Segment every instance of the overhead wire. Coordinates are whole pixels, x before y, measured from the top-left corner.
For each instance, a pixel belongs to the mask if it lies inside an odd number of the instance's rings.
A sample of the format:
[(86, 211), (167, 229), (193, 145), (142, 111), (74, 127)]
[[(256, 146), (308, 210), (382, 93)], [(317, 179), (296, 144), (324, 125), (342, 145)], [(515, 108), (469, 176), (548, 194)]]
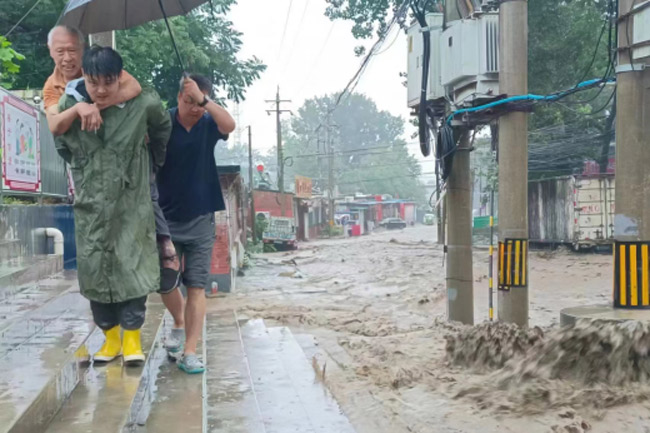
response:
[(293, 3), (293, 0), (290, 0), (289, 6), (288, 7), (286, 16), (282, 35), (277, 57), (279, 62), (280, 58), (285, 39), (287, 31)]
[(404, 175), (387, 177), (379, 178), (367, 179), (363, 179), (358, 181), (350, 182), (342, 182), (336, 184), (338, 185), (347, 185), (356, 184), (360, 182), (371, 182), (384, 181), (398, 179), (411, 178), (415, 178), (419, 177), (423, 175), (432, 175), (436, 172), (427, 172), (425, 173), (421, 173), (418, 175)]
[(36, 7), (40, 4), (42, 0), (36, 0), (35, 2), (29, 10), (19, 19), (3, 37), (6, 38), (27, 18)]
[(319, 63), (327, 45), (335, 27), (336, 21), (332, 21), (328, 32), (320, 49), (318, 54), (315, 59), (308, 71), (308, 72), (305, 76), (304, 82), (296, 93), (297, 96), (301, 95), (303, 90), (309, 83), (312, 75)]
[(378, 56), (386, 52), (392, 48), (392, 47), (399, 38), (400, 36), (400, 32), (399, 27), (398, 30), (397, 29), (395, 37), (393, 40), (388, 46), (384, 48), (380, 51), (376, 53), (375, 52), (375, 56)]
[(361, 78), (372, 58), (381, 47), (387, 36), (397, 22), (399, 18), (405, 14), (411, 1), (412, 0), (404, 0), (398, 8), (382, 33), (378, 39), (373, 45), (357, 70), (353, 76), (349, 81), (343, 90), (338, 96), (333, 106), (328, 109), (329, 114), (333, 113), (338, 107), (346, 95), (353, 93)]
[(301, 34), (307, 12), (308, 8), (310, 4), (310, 0), (304, 0), (304, 6), (302, 14), (299, 22), (299, 26), (293, 41), (291, 48), (289, 52), (289, 58), (284, 62), (284, 67), (281, 73), (281, 77), (284, 77), (287, 70), (290, 65), (297, 43)]
[(602, 39), (604, 35), (605, 31), (608, 26), (609, 22), (605, 21), (602, 27), (590, 62), (584, 73), (578, 82), (585, 81), (589, 75), (598, 55), (598, 51), (600, 47)]

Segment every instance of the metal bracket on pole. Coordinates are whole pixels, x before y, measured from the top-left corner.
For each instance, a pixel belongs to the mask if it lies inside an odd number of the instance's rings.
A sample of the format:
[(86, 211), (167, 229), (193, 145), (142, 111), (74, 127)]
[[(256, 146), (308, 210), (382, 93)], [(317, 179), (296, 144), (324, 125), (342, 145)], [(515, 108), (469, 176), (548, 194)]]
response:
[(639, 72), (644, 70), (648, 66), (644, 63), (638, 63), (636, 64), (626, 64), (618, 65), (615, 70), (616, 74), (622, 73), (633, 72)]
[(419, 29), (420, 33), (428, 32), (438, 30), (443, 30), (443, 26), (429, 26), (425, 27), (422, 27)]

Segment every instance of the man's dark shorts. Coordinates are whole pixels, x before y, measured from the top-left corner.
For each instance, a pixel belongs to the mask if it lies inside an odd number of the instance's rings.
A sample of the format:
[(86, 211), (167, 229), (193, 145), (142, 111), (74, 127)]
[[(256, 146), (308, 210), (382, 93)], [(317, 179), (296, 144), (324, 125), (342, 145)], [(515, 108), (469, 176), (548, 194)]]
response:
[(187, 222), (181, 222), (167, 221), (174, 245), (181, 261), (182, 271), (182, 283), (188, 288), (206, 288), (209, 280), (211, 259), (215, 238), (215, 229), (214, 214), (206, 214)]

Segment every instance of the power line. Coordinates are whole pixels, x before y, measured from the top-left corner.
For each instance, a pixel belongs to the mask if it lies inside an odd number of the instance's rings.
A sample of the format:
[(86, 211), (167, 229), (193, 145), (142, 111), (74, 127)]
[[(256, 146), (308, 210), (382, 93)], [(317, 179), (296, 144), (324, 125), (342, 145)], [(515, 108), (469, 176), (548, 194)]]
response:
[(338, 185), (348, 185), (369, 182), (385, 181), (397, 179), (412, 178), (417, 178), (424, 175), (434, 175), (436, 172), (426, 172), (418, 175), (405, 175), (388, 177), (369, 179), (362, 179), (352, 182), (339, 182)]
[[(386, 146), (380, 146), (363, 148), (355, 149), (344, 150), (332, 152), (333, 155), (343, 156), (348, 155), (352, 156), (371, 155), (376, 155), (393, 153), (401, 151), (406, 150), (406, 146), (400, 147), (396, 147), (390, 150), (380, 151), (380, 149), (387, 149), (393, 146), (388, 145)], [(327, 156), (325, 153), (314, 153), (312, 154), (301, 154), (290, 156), (293, 158), (307, 158)], [(412, 155), (407, 152), (408, 155), (412, 156)]]
[(291, 12), (292, 8), (293, 0), (290, 0), (289, 6), (287, 10), (287, 13), (284, 25), (280, 46), (278, 52), (278, 62), (279, 62), (284, 42), (286, 35)]
[(397, 10), (388, 24), (385, 30), (379, 38), (371, 48), (358, 69), (341, 93), (339, 95), (333, 107), (329, 108), (329, 114), (333, 113), (340, 104), (345, 96), (352, 93), (358, 84), (371, 59), (382, 45), (388, 35), (401, 16), (405, 14), (411, 1), (409, 0), (404, 0)]
[(284, 77), (287, 70), (289, 66), (293, 56), (293, 52), (294, 52), (302, 30), (306, 15), (310, 2), (309, 0), (304, 0), (304, 5), (303, 12), (300, 19), (299, 23), (299, 27), (294, 38), (293, 43), (289, 52), (289, 57), (284, 63), (284, 67), (280, 77)]
[(392, 42), (385, 48), (382, 50), (376, 53), (375, 52), (375, 56), (378, 56), (388, 51), (395, 43), (399, 38), (400, 34), (400, 29), (398, 28), (396, 35)]
[(326, 37), (316, 58), (316, 59), (311, 66), (308, 73), (306, 75), (305, 81), (297, 92), (297, 95), (300, 95), (308, 83), (320, 60), (334, 29), (336, 22), (332, 21), (328, 32)]
[(23, 20), (27, 18), (27, 17), (38, 5), (43, 0), (36, 0), (36, 1), (32, 7), (21, 17), (18, 21), (4, 36), (4, 38), (6, 38), (21, 24)]

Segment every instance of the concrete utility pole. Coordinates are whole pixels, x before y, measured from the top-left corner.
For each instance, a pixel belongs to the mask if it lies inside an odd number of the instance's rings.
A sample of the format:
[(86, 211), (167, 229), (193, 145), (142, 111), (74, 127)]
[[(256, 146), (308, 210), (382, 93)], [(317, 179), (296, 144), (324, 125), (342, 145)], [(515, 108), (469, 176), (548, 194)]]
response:
[(440, 191), (441, 187), (439, 181), (440, 177), (438, 171), (439, 171), (438, 164), (436, 164), (435, 172), (436, 176), (436, 206), (434, 210), (435, 212), (437, 228), (437, 242), (440, 246), (445, 244), (444, 232), (443, 213), (443, 204), (440, 199), (441, 197)]
[(331, 114), (328, 110), (326, 121), (325, 130), (326, 135), (325, 142), (325, 147), (328, 157), (328, 188), (329, 210), (329, 222), (330, 226), (334, 226), (335, 212), (335, 206), (334, 191), (335, 187), (334, 183), (334, 155), (333, 140), (331, 132), (331, 129), (337, 126), (331, 123)]
[[(528, 171), (527, 112), (513, 112), (499, 117), (499, 213), (498, 231), (500, 245), (509, 240), (513, 240), (520, 247), (510, 249), (512, 255), (506, 257), (505, 263), (519, 264), (519, 268), (499, 265), (500, 272), (520, 271), (518, 277), (500, 279), (498, 298), (498, 320), (515, 323), (522, 327), (528, 325), (528, 278), (527, 274), (528, 206)], [(528, 7), (527, 0), (509, 0), (500, 4), (499, 27), (500, 72), (499, 77), (500, 93), (511, 96), (528, 94), (527, 70), (528, 56), (527, 50), (528, 28), (527, 17)], [(501, 255), (499, 260), (504, 261)], [(504, 251), (508, 251), (507, 245)], [(515, 257), (518, 250), (519, 255)]]
[[(314, 132), (318, 133), (322, 127), (325, 131), (325, 140), (323, 146), (323, 156), (327, 155), (328, 163), (328, 181), (327, 185), (328, 197), (328, 221), (331, 227), (334, 225), (335, 209), (334, 188), (335, 190), (334, 169), (334, 155), (333, 140), (331, 132), (331, 128), (338, 128), (338, 125), (332, 124), (331, 117), (331, 111), (328, 109), (325, 123), (321, 123), (315, 130)], [(317, 138), (317, 146), (319, 173), (319, 182), (322, 181), (321, 161), (320, 138)]]
[(329, 222), (330, 226), (334, 225), (335, 214), (334, 203), (334, 166), (333, 149), (331, 136), (330, 131), (330, 119), (329, 114), (327, 119), (326, 136), (326, 143), (328, 155), (328, 187), (329, 209)]
[(109, 32), (106, 32), (94, 34), (91, 34), (89, 40), (90, 45), (98, 45), (104, 47), (110, 47), (116, 50), (115, 34), (114, 30)]
[(472, 189), (470, 171), (470, 150), (469, 131), (464, 131), (460, 139), (457, 150), (454, 155), (451, 173), (447, 181), (447, 207), (449, 222), (446, 275), (448, 311), (448, 319), (470, 325), (474, 324), (473, 287), (472, 227), (472, 206), (471, 197)]
[[(630, 45), (635, 42), (630, 35), (634, 35), (635, 2), (631, 0), (619, 0), (619, 23), (616, 110), (616, 175), (614, 228), (615, 246), (615, 279), (614, 306), (622, 308), (648, 308), (649, 299), (648, 276), (648, 244), (650, 240), (650, 163), (650, 96), (648, 92), (650, 85), (650, 70), (644, 66), (650, 62), (649, 57), (634, 59)], [(643, 44), (639, 43), (638, 50), (643, 50)]]
[(240, 126), (240, 117), (241, 119), (240, 107), (239, 103), (235, 103), (234, 111), (233, 115), (236, 125), (235, 131), (233, 131), (233, 142), (236, 146), (237, 145), (241, 144), (242, 140), (242, 129)]
[[(289, 110), (281, 110), (280, 106), (282, 102), (291, 102), (291, 100), (281, 100), (280, 97), (279, 86), (278, 86), (275, 100), (268, 100), (265, 102), (275, 103), (275, 110), (267, 110), (267, 113), (276, 113), (276, 122), (277, 144), (278, 177), (278, 186), (281, 194), (284, 194), (284, 159), (282, 147), (281, 114), (285, 112), (292, 112)], [(281, 199), (281, 215), (285, 216), (286, 212), (285, 207), (284, 196)]]
[(650, 137), (650, 98), (646, 91), (650, 86), (650, 70), (641, 67), (647, 60), (632, 65), (631, 51), (626, 47), (633, 41), (626, 36), (634, 34), (633, 23), (633, 15), (626, 15), (632, 10), (633, 0), (619, 0), (619, 15), (623, 21), (619, 24), (619, 51), (617, 74), (616, 156), (616, 179), (614, 232), (616, 241), (650, 241), (650, 158), (650, 147), (647, 142)]
[(252, 137), (252, 129), (250, 125), (246, 128), (248, 128), (248, 140), (249, 162), (249, 168), (250, 208), (251, 218), (252, 236), (253, 244), (257, 244), (256, 227), (256, 218), (254, 200), (254, 189), (253, 166)]

